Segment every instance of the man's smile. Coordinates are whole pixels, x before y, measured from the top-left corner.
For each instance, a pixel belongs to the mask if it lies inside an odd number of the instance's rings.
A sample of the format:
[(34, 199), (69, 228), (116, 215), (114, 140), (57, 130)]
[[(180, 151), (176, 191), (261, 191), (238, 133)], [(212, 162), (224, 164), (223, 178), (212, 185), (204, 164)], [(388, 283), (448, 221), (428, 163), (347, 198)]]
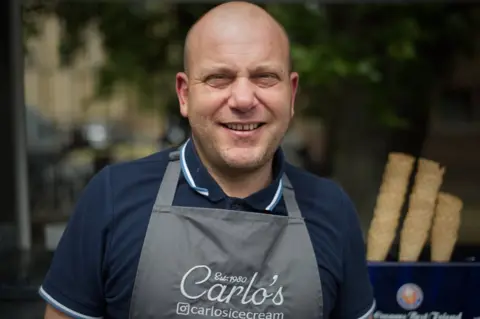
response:
[(238, 123), (233, 122), (229, 123), (221, 123), (222, 126), (230, 130), (237, 131), (253, 131), (259, 128), (265, 124), (266, 123), (261, 122), (251, 123)]

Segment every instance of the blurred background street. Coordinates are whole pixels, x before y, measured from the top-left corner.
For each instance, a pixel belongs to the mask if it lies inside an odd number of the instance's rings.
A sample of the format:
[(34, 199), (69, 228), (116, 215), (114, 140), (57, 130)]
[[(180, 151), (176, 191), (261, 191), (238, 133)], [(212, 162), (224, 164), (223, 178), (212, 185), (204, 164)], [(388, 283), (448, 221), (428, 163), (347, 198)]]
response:
[[(434, 160), (447, 167), (442, 189), (461, 197), (464, 203), (463, 220), (453, 261), (476, 261), (480, 255), (480, 21), (480, 3), (430, 3), (399, 5), (359, 4), (331, 5), (309, 0), (307, 4), (269, 4), (264, 6), (285, 26), (291, 38), (294, 67), (300, 74), (300, 89), (295, 120), (284, 142), (284, 149), (290, 161), (318, 175), (338, 181), (355, 202), (364, 232), (369, 228), (388, 152), (396, 151)], [(10, 186), (15, 183), (14, 158), (3, 170), (6, 205), (0, 217), (0, 318), (42, 318), (43, 306), (36, 294), (79, 193), (94, 174), (108, 164), (138, 158), (183, 142), (189, 135), (187, 122), (179, 117), (174, 82), (174, 74), (182, 69), (183, 41), (190, 24), (215, 4), (175, 4), (158, 1), (32, 1), (23, 6), (24, 78), (28, 166), (29, 209), (31, 216), (32, 252), (24, 256), (16, 251), (15, 189)], [(9, 112), (1, 126), (12, 128)], [(3, 145), (11, 145), (12, 136), (3, 136)], [(429, 256), (427, 247), (422, 256)], [(393, 249), (390, 258), (397, 258)]]

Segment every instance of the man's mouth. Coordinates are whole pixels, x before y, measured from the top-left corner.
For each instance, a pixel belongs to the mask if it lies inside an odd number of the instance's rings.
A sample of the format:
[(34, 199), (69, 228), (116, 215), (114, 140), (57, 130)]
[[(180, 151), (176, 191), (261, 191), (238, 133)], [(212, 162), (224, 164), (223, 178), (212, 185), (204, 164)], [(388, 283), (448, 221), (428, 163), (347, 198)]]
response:
[(240, 123), (223, 123), (222, 126), (231, 130), (238, 131), (252, 131), (257, 129), (264, 125), (266, 123), (244, 123), (246, 124)]

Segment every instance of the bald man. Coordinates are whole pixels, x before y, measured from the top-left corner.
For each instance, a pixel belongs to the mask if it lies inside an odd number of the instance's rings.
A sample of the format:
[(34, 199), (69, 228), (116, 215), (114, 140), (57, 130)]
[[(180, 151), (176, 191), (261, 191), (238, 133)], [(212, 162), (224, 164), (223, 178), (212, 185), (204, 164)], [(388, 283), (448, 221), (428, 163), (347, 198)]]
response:
[(287, 163), (279, 145), (294, 114), (294, 104), (299, 78), (291, 69), (288, 38), (282, 27), (260, 7), (242, 2), (231, 2), (218, 6), (201, 18), (188, 34), (185, 47), (185, 71), (176, 75), (176, 87), (181, 115), (189, 120), (192, 136), (179, 148), (160, 152), (139, 160), (108, 166), (93, 178), (82, 194), (57, 249), (50, 269), (39, 292), (48, 304), (45, 318), (110, 318), (121, 319), (162, 318), (319, 319), (330, 318), (353, 319), (370, 317), (375, 305), (367, 273), (362, 236), (354, 207), (345, 193), (333, 182), (314, 176)]

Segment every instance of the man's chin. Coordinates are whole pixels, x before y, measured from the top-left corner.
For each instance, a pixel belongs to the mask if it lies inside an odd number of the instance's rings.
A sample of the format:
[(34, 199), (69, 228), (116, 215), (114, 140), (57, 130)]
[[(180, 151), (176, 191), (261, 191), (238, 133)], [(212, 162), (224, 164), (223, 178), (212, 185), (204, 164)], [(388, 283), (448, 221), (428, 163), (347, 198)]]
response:
[(230, 149), (222, 154), (223, 161), (230, 167), (234, 169), (244, 170), (248, 170), (255, 169), (264, 164), (265, 160), (265, 152), (252, 147), (246, 147), (240, 148)]

